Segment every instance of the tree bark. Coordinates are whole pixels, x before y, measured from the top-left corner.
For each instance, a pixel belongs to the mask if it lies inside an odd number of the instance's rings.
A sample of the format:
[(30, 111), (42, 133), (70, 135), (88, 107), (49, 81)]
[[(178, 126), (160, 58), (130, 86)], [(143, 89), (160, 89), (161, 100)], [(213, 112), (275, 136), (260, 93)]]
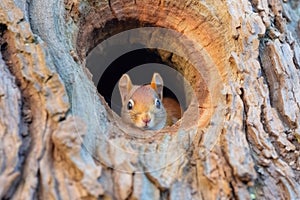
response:
[[(106, 1), (90, 0), (86, 1), (22, 0), (1, 0), (0, 7), (0, 199), (300, 199), (300, 92), (299, 3), (295, 1), (264, 0), (190, 1), (132, 1), (124, 0)], [(183, 67), (177, 68), (190, 83), (195, 93), (188, 108), (180, 122), (153, 135), (150, 131), (142, 135), (130, 127), (126, 127), (98, 93), (86, 64), (87, 55), (101, 42), (111, 36), (133, 28), (149, 26), (171, 29), (194, 41), (195, 45), (185, 51), (196, 64), (193, 69), (189, 64), (175, 56), (169, 60)], [(179, 42), (170, 39), (170, 43), (180, 50)], [(160, 52), (161, 57), (171, 57), (167, 52)], [(148, 41), (156, 40), (156, 34), (151, 34)], [(126, 23), (130, 20), (136, 23)]]

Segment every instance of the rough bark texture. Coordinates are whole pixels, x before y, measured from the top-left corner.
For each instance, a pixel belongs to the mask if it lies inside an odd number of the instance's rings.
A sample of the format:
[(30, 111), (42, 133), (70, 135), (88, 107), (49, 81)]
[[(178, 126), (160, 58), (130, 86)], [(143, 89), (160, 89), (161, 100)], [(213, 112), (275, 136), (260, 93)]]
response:
[[(300, 199), (300, 63), (299, 32), (300, 6), (297, 1), (239, 0), (216, 1), (212, 0), (169, 1), (127, 0), (104, 1), (100, 0), (65, 1), (45, 0), (0, 0), (0, 199), (281, 199)], [(202, 48), (191, 49), (197, 62), (206, 64), (201, 69), (197, 65), (193, 71), (190, 66), (174, 56), (171, 61), (181, 66), (181, 71), (196, 91), (202, 91), (205, 95), (196, 93), (178, 128), (178, 124), (166, 129), (151, 137), (133, 139), (125, 133), (136, 133), (133, 129), (124, 126), (118, 116), (112, 112), (98, 92), (85, 65), (87, 54), (100, 42), (112, 35), (130, 28), (140, 27), (146, 24), (176, 30), (197, 43)], [(115, 21), (116, 27), (105, 25), (110, 21)], [(134, 24), (125, 24), (126, 20), (135, 20)], [(199, 68), (202, 74), (196, 74)]]

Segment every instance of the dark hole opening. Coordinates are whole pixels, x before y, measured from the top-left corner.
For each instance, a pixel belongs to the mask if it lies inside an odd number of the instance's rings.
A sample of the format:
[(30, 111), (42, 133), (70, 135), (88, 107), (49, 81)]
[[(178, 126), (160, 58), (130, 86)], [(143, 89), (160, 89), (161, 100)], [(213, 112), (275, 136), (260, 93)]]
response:
[(95, 46), (103, 41), (108, 38), (121, 32), (125, 30), (128, 30), (140, 27), (153, 27), (154, 25), (150, 23), (142, 22), (138, 20), (130, 18), (129, 18), (125, 20), (114, 19), (107, 21), (103, 27), (97, 28), (94, 29), (91, 36), (91, 40), (87, 53), (89, 54)]
[[(162, 64), (163, 62), (158, 54), (154, 53), (148, 49), (141, 49), (129, 52), (121, 56), (112, 63), (105, 71), (101, 77), (97, 87), (98, 92), (103, 96), (111, 108), (113, 103), (111, 98), (112, 96), (113, 90), (116, 84), (122, 75), (126, 73), (135, 67), (145, 64), (150, 63), (154, 66), (158, 63)], [(177, 100), (176, 96), (169, 88), (165, 87), (163, 93), (165, 97), (169, 97), (173, 98)], [(133, 84), (140, 85), (146, 84), (150, 82), (149, 77), (142, 82), (137, 80), (135, 76), (131, 77)], [(153, 68), (153, 72), (148, 74), (151, 76), (155, 72)], [(118, 106), (120, 105), (115, 105)]]
[[(134, 85), (142, 85), (150, 83), (153, 73), (157, 72), (162, 76), (164, 83), (163, 97), (170, 97), (177, 100), (184, 112), (187, 108), (190, 100), (187, 95), (183, 77), (179, 72), (180, 67), (173, 63), (170, 58), (165, 56), (167, 54), (174, 56), (172, 52), (166, 52), (165, 50), (149, 48), (143, 44), (135, 41), (131, 41), (132, 37), (113, 37), (124, 31), (141, 27), (152, 27), (154, 25), (134, 19), (121, 20), (115, 19), (114, 20), (107, 21), (103, 27), (94, 29), (89, 45), (88, 51), (89, 53), (86, 60), (86, 65), (93, 76), (93, 81), (98, 91), (105, 99), (109, 106), (118, 114), (120, 114), (122, 105), (118, 85), (118, 81), (124, 73), (127, 73), (130, 77)], [(162, 56), (161, 52), (167, 53)]]
[[(164, 86), (163, 97), (171, 97), (179, 102), (183, 110), (186, 110), (186, 101), (183, 83), (183, 80), (180, 81), (176, 74), (179, 71), (176, 71), (176, 66), (173, 66), (169, 63), (164, 62), (156, 49), (151, 49), (143, 47), (139, 49), (125, 53), (114, 60), (104, 69), (105, 57), (114, 51), (113, 49), (119, 47), (114, 47), (100, 53), (95, 51), (94, 55), (89, 56), (87, 60), (87, 65), (93, 75), (95, 70), (100, 71), (101, 77), (93, 77), (93, 81), (97, 87), (98, 92), (103, 96), (108, 104), (116, 113), (120, 114), (122, 105), (118, 87), (118, 81), (124, 73), (128, 73), (134, 85), (150, 84), (153, 73), (156, 72), (160, 73), (164, 81)], [(175, 91), (167, 86), (172, 86), (177, 91)], [(140, 76), (135, 75), (140, 73)]]

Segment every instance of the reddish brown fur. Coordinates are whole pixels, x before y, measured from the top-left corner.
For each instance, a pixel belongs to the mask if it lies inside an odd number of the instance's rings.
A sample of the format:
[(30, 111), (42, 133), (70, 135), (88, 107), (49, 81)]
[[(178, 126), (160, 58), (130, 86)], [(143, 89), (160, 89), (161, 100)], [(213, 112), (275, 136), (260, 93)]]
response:
[[(170, 98), (163, 98), (160, 106), (156, 106), (156, 99), (162, 98), (163, 94), (163, 81), (161, 77), (158, 73), (154, 73), (151, 82), (151, 84), (143, 86), (132, 85), (130, 78), (126, 73), (121, 78), (119, 82), (119, 88), (123, 104), (121, 113), (123, 121), (127, 123), (135, 125), (135, 126), (143, 129), (158, 130), (166, 126), (169, 126), (175, 123), (181, 116), (181, 111), (179, 103), (175, 100)], [(131, 104), (130, 108), (126, 107)]]
[(167, 114), (167, 120), (166, 125), (170, 126), (175, 123), (177, 123), (175, 122), (181, 118), (181, 110), (180, 106), (178, 102), (172, 98), (166, 97), (167, 98), (163, 98), (163, 104), (166, 110)]
[(143, 86), (136, 90), (136, 92), (132, 95), (131, 99), (135, 102), (134, 110), (139, 113), (141, 113), (149, 111), (152, 106), (154, 106), (154, 103), (153, 103), (157, 95), (155, 91), (148, 86)]

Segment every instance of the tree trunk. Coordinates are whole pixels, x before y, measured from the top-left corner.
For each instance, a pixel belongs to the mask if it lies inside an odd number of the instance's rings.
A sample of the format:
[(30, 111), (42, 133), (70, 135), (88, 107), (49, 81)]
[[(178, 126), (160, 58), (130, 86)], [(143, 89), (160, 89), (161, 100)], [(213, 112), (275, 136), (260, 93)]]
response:
[[(113, 1), (91, 0), (86, 1), (20, 0), (0, 0), (0, 199), (7, 199), (293, 199), (300, 199), (300, 145), (300, 92), (299, 3), (295, 1), (263, 0), (191, 1), (127, 1), (117, 0)], [(94, 85), (95, 73), (87, 68), (87, 56), (100, 43), (118, 34), (141, 27), (150, 30), (145, 45), (149, 47), (163, 34), (167, 37), (166, 48), (172, 48), (175, 52), (157, 51), (160, 57), (174, 64), (177, 71), (181, 73), (191, 87), (190, 92), (185, 95), (189, 104), (181, 120), (174, 125), (157, 132), (142, 132), (126, 126), (119, 117), (107, 104)], [(131, 42), (141, 39), (138, 35)]]

